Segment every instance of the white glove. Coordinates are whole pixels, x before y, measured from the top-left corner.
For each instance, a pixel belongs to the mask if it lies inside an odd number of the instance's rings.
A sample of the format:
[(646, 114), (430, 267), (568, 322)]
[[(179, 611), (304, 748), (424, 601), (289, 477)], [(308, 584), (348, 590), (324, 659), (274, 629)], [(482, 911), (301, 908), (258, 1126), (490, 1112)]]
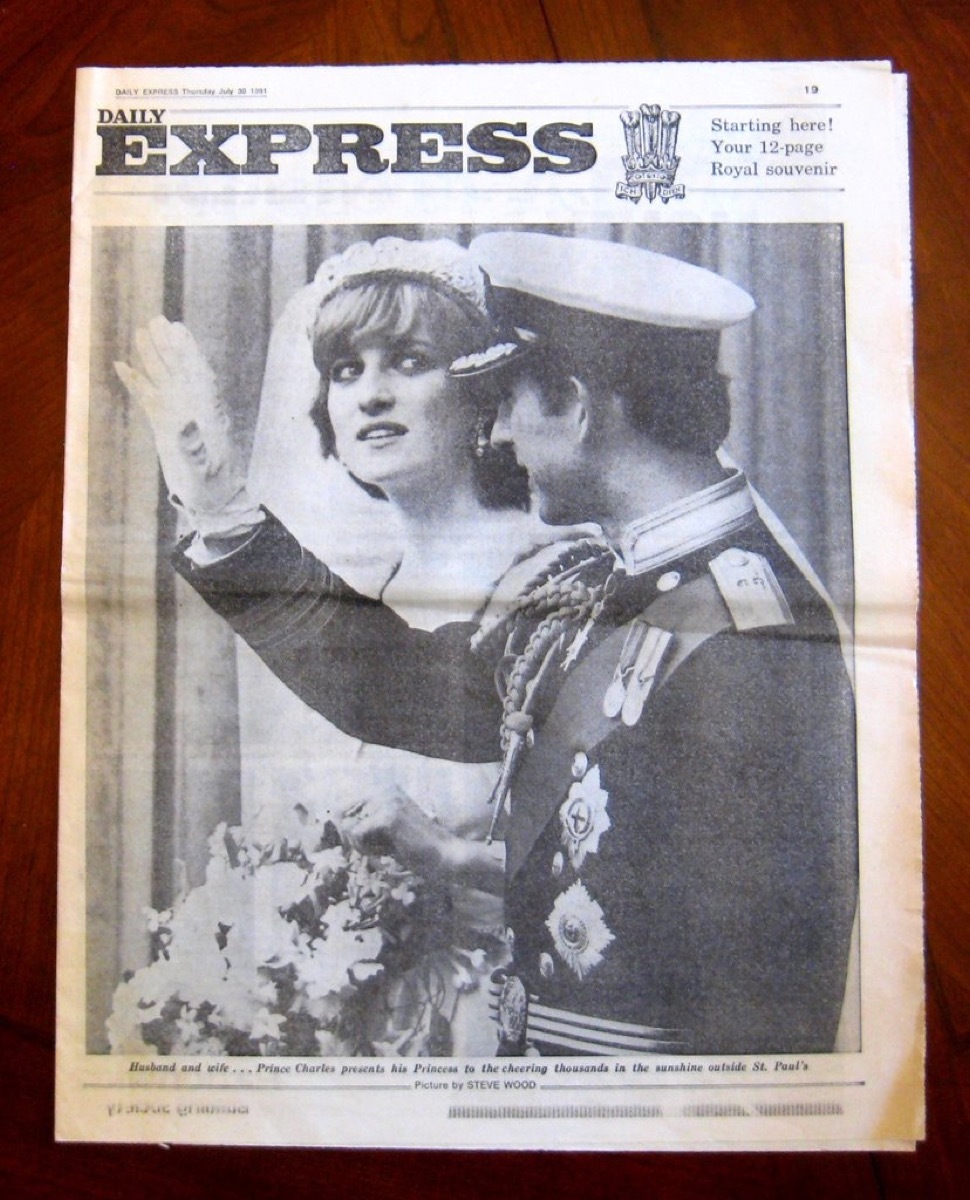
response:
[(140, 370), (120, 361), (114, 364), (118, 377), (150, 420), (164, 477), (173, 503), (185, 511), (194, 527), (202, 534), (226, 535), (258, 525), (263, 516), (246, 492), (245, 473), (231, 435), (229, 416), (220, 398), (213, 371), (187, 327), (158, 316), (135, 335)]

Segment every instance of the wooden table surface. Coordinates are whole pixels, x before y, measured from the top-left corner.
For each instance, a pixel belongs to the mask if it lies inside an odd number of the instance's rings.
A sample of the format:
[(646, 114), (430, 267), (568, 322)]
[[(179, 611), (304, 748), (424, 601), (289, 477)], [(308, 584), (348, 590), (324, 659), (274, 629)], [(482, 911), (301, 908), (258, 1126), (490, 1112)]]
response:
[[(0, 206), (2, 213), (3, 432), (0, 459), (0, 557), (8, 572), (0, 598), (0, 1186), (6, 1196), (177, 1197), (281, 1193), (294, 1199), (332, 1189), (340, 1195), (451, 1197), (503, 1193), (513, 1196), (613, 1196), (630, 1187), (646, 1194), (697, 1196), (963, 1196), (970, 1185), (970, 719), (961, 647), (970, 651), (965, 597), (970, 587), (966, 483), (970, 440), (970, 387), (968, 381), (970, 178), (970, 3), (963, 0), (502, 0), (488, 4), (443, 0), (247, 0), (236, 4), (211, 0), (12, 0), (0, 6)], [(74, 68), (85, 65), (776, 59), (889, 59), (911, 79), (916, 322), (916, 374), (922, 557), (921, 659), (927, 897), (928, 1140), (915, 1155), (505, 1155), (56, 1146), (52, 1134), (59, 650), (59, 586)]]

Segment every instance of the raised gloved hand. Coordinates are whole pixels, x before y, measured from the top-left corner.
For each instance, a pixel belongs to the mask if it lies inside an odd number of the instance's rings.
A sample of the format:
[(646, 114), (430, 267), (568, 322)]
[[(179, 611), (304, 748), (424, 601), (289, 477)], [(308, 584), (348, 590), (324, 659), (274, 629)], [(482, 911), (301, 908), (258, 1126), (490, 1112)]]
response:
[(213, 371), (188, 328), (158, 316), (135, 335), (139, 369), (120, 361), (114, 364), (117, 375), (151, 422), (162, 471), (173, 503), (185, 510), (194, 527), (203, 534), (229, 534), (259, 522), (260, 511), (247, 494), (245, 473), (232, 438), (228, 413), (220, 398)]

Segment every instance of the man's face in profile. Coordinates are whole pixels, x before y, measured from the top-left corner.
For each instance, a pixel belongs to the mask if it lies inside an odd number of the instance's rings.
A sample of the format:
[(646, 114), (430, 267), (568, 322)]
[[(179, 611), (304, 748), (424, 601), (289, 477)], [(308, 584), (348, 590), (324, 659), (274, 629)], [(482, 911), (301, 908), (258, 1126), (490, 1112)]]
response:
[(590, 519), (581, 476), (581, 446), (576, 395), (549, 397), (538, 379), (527, 371), (515, 377), (500, 406), (492, 430), (492, 443), (497, 446), (511, 445), (519, 463), (528, 473), (532, 490), (537, 500), (539, 516), (545, 523), (555, 525), (576, 523)]

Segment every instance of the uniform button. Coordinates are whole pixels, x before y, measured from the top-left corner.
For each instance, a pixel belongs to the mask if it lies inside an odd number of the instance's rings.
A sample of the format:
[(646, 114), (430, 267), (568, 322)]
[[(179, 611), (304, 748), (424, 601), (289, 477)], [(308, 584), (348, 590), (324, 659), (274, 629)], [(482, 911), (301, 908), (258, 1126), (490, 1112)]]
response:
[(658, 591), (663, 592), (667, 592), (676, 588), (679, 584), (681, 580), (681, 576), (679, 572), (675, 571), (664, 572), (658, 579), (656, 586)]
[(508, 946), (510, 951), (514, 951), (515, 941), (515, 933), (512, 927), (507, 927), (505, 935)]
[(557, 851), (553, 858), (551, 871), (553, 878), (557, 878), (561, 875), (564, 868), (564, 856), (561, 851)]
[(581, 780), (585, 775), (588, 769), (589, 761), (587, 754), (582, 751), (577, 751), (572, 760), (571, 772), (574, 779)]
[(727, 552), (726, 556), (726, 560), (731, 567), (742, 567), (748, 564), (748, 556), (742, 550), (736, 549)]
[(555, 970), (554, 962), (550, 954), (543, 952), (539, 958), (539, 969), (540, 973), (544, 979), (549, 980), (553, 977)]

